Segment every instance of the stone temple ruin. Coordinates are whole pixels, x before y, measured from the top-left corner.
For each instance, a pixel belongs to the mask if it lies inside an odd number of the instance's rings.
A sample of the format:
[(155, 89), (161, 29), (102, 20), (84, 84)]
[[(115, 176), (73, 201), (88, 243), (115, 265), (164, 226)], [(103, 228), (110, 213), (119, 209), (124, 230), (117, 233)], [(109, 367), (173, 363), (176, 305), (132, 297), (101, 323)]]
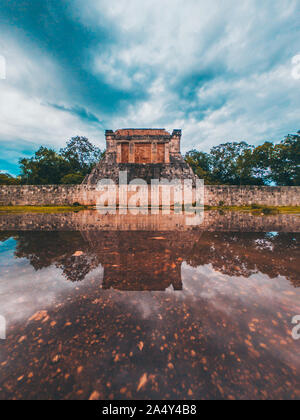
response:
[(164, 129), (123, 129), (115, 131), (106, 130), (106, 143), (107, 147), (105, 156), (94, 169), (84, 180), (82, 184), (95, 185), (102, 179), (111, 179), (118, 185), (120, 171), (127, 171), (128, 175), (128, 182), (138, 178), (144, 180), (150, 185), (152, 179), (166, 179), (170, 181), (173, 179), (192, 179), (195, 184), (196, 177), (189, 165), (185, 161), (180, 153), (181, 138), (182, 134), (181, 130), (174, 130), (172, 134)]

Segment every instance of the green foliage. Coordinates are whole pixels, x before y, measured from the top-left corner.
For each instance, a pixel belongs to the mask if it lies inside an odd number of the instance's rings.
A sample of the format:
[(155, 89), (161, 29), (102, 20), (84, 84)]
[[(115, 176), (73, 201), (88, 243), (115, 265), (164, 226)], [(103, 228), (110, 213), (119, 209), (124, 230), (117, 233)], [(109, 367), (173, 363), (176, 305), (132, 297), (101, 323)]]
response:
[(67, 146), (58, 153), (54, 150), (42, 146), (31, 159), (20, 159), (21, 177), (22, 183), (30, 185), (74, 184), (80, 184), (83, 180), (86, 174), (90, 173), (92, 169), (98, 162), (102, 158), (103, 154), (98, 148), (92, 145), (86, 137), (75, 137), (68, 141)]
[(300, 185), (300, 131), (295, 135), (289, 135), (280, 143), (276, 145), (270, 142), (266, 142), (262, 145), (256, 147), (249, 145), (245, 142), (236, 143), (226, 143), (212, 148), (209, 154), (193, 150), (187, 153), (185, 158), (196, 174), (208, 184), (227, 185), (266, 185), (275, 184), (281, 186), (295, 186)]
[(271, 178), (273, 182), (280, 186), (295, 186), (300, 185), (300, 131), (295, 135), (289, 135), (278, 145), (274, 146), (274, 151), (273, 158), (271, 164)]
[[(186, 154), (185, 159), (199, 178), (204, 179), (206, 184), (243, 185), (259, 185), (300, 186), (300, 131), (295, 135), (289, 135), (278, 144), (268, 142), (256, 147), (250, 145), (245, 142), (228, 142), (212, 148), (210, 153), (192, 150)], [(97, 148), (85, 137), (73, 137), (67, 143), (66, 147), (58, 153), (54, 150), (41, 146), (32, 158), (20, 160), (21, 175), (17, 178), (1, 173), (0, 178), (0, 184), (5, 185), (29, 184), (33, 185), (64, 184), (80, 184), (84, 178), (104, 156), (104, 152)]]
[(60, 153), (63, 158), (67, 160), (71, 167), (74, 173), (80, 173), (85, 176), (90, 173), (93, 168), (101, 159), (103, 155), (100, 149), (96, 147), (85, 137), (81, 137), (77, 136), (70, 139), (67, 144), (66, 148), (61, 149)]
[(82, 183), (84, 179), (84, 175), (83, 175), (79, 173), (77, 174), (68, 174), (64, 176), (61, 180), (61, 184), (69, 185), (73, 185), (80, 184)]
[(275, 215), (280, 213), (278, 209), (270, 208), (267, 207), (262, 209), (262, 213), (265, 215)]
[(15, 178), (9, 174), (4, 173), (0, 173), (0, 185), (19, 185), (21, 182), (20, 178)]
[(254, 147), (248, 145), (246, 142), (234, 143), (226, 143), (212, 148), (211, 152), (212, 174), (212, 178), (215, 183), (234, 185), (254, 185), (262, 182), (253, 176), (252, 165), (251, 159)]
[(22, 180), (25, 184), (32, 185), (39, 185), (60, 184), (62, 177), (69, 172), (71, 168), (69, 164), (63, 157), (56, 153), (53, 149), (49, 149), (44, 147), (40, 147), (40, 148), (31, 159), (24, 159), (20, 160), (21, 172), (21, 176)]
[(271, 178), (272, 170), (271, 168), (274, 157), (274, 144), (270, 142), (265, 142), (264, 144), (256, 147), (253, 151), (251, 161), (253, 169), (253, 173), (255, 177), (262, 180), (263, 184), (269, 184), (272, 180)]
[(196, 150), (192, 150), (186, 154), (185, 159), (189, 165), (190, 165), (194, 172), (200, 179), (204, 179), (206, 184), (210, 184), (212, 183), (212, 179), (210, 174), (211, 162), (211, 158), (209, 154), (203, 152), (199, 152)]

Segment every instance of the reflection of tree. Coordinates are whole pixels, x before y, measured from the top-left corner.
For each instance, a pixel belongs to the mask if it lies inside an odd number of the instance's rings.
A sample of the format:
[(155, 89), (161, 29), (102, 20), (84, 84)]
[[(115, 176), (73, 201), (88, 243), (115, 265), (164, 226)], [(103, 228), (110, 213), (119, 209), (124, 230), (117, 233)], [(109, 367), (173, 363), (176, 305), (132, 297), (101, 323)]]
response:
[(17, 258), (25, 258), (29, 259), (32, 266), (37, 270), (48, 267), (55, 263), (59, 264), (69, 257), (73, 255), (75, 251), (81, 247), (82, 243), (82, 239), (80, 233), (76, 232), (20, 232), (18, 236), (18, 241), (15, 254)]
[(0, 230), (0, 242), (4, 242), (12, 237), (17, 237), (17, 235), (15, 235), (11, 232), (4, 232), (6, 231), (2, 232)]
[[(183, 261), (194, 267), (209, 264), (222, 273), (232, 276), (241, 276), (248, 277), (254, 273), (261, 272), (272, 278), (282, 275), (289, 279), (296, 287), (300, 287), (299, 263), (300, 257), (299, 234), (285, 233), (274, 234), (260, 233), (223, 233), (200, 232), (194, 231), (190, 232), (82, 232), (26, 232), (18, 233), (17, 239), (16, 258), (27, 258), (36, 270), (46, 268), (53, 264), (62, 270), (65, 277), (72, 281), (82, 281), (89, 272), (100, 265), (104, 267), (103, 288), (111, 287), (122, 290), (164, 290), (172, 285), (174, 289), (181, 290), (181, 265)], [(1, 236), (2, 240), (7, 239), (7, 235)]]
[(73, 255), (64, 258), (60, 261), (56, 263), (57, 267), (62, 269), (64, 276), (69, 280), (75, 282), (84, 280), (87, 274), (99, 265), (99, 261), (96, 255), (91, 255), (83, 254), (85, 255), (77, 256)]
[[(35, 269), (38, 270), (54, 265), (62, 270), (66, 278), (71, 281), (82, 281), (91, 270), (99, 265), (96, 256), (88, 253), (88, 244), (83, 241), (80, 232), (23, 232), (18, 235), (18, 240), (15, 255), (18, 258), (27, 258)], [(73, 255), (79, 250), (84, 253), (81, 255)]]
[(210, 263), (217, 270), (227, 275), (248, 277), (254, 273), (261, 272), (272, 278), (279, 276), (285, 276), (292, 281), (295, 286), (300, 286), (299, 266), (300, 252), (299, 242), (300, 238), (300, 234), (286, 233), (273, 234), (269, 233), (207, 233), (202, 235), (201, 242), (195, 242), (192, 252), (187, 258), (187, 262), (192, 266), (199, 266)]

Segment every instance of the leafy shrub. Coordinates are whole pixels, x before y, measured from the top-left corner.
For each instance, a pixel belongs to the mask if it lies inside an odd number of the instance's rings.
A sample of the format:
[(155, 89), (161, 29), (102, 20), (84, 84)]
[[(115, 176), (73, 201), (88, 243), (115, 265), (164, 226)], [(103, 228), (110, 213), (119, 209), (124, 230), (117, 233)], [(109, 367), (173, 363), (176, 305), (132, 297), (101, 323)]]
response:
[(70, 185), (74, 185), (81, 184), (84, 178), (85, 177), (81, 174), (76, 174), (77, 173), (73, 174), (68, 174), (64, 176), (61, 180), (61, 184)]
[(263, 214), (268, 215), (274, 215), (279, 214), (279, 210), (278, 209), (270, 208), (263, 208), (262, 210)]

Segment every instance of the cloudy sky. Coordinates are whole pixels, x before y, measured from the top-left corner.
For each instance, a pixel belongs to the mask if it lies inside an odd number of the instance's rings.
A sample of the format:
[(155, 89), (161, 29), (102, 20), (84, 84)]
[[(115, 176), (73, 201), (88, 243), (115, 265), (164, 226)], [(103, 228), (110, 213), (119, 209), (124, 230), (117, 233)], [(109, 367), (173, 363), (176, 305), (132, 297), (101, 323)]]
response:
[[(29, 156), (41, 145), (58, 148), (64, 145), (67, 139), (75, 135), (84, 135), (104, 149), (104, 130), (132, 127), (183, 128), (183, 147), (184, 152), (195, 147), (204, 151), (221, 142), (243, 140), (256, 144), (266, 140), (278, 141), (286, 135), (300, 130), (300, 80), (293, 69), (292, 58), (300, 54), (300, 0), (295, 0), (30, 0), (0, 0), (0, 141), (1, 145), (0, 170), (18, 173), (17, 161), (20, 157)], [(4, 58), (6, 65), (6, 79), (2, 79)]]

